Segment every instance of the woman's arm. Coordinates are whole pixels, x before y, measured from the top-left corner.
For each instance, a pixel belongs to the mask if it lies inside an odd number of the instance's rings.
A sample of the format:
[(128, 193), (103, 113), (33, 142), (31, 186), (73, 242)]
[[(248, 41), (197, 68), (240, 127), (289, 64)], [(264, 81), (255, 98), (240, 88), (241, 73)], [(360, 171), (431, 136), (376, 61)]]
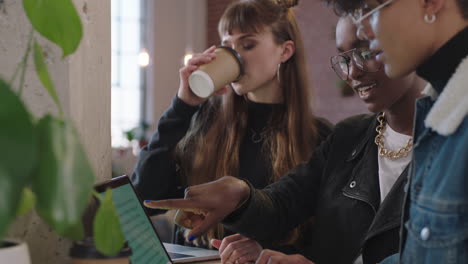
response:
[[(190, 89), (188, 83), (188, 78), (193, 71), (197, 70), (199, 66), (207, 63), (213, 60), (217, 56), (214, 52), (215, 48), (214, 45), (200, 54), (195, 54), (188, 62), (186, 66), (182, 67), (179, 71), (180, 82), (178, 92), (171, 105), (159, 121), (157, 131), (153, 136), (151, 142), (141, 150), (137, 165), (131, 178), (139, 193), (143, 199), (160, 199), (179, 198), (183, 197), (183, 193), (186, 186), (182, 186), (182, 181), (176, 172), (176, 165), (173, 155), (174, 150), (179, 141), (185, 136), (189, 128), (193, 116), (202, 106), (207, 99), (197, 97)], [(214, 95), (222, 94), (227, 89), (222, 89)]]
[(263, 190), (255, 190), (244, 181), (233, 177), (224, 177), (216, 181), (188, 188), (185, 194), (185, 199), (180, 199), (160, 201), (145, 201), (145, 205), (150, 208), (175, 209), (183, 210), (181, 223), (193, 230), (189, 234), (193, 237), (201, 235), (211, 227), (224, 219), (224, 223), (228, 229), (245, 235), (259, 241), (269, 241), (281, 238), (294, 227), (302, 222), (314, 213), (317, 196), (321, 186), (322, 174), (333, 138), (332, 134), (315, 152), (311, 161), (298, 167), (289, 174)]
[(137, 164), (132, 177), (132, 181), (141, 197), (146, 200), (151, 199), (160, 199), (179, 198), (183, 197), (183, 193), (186, 186), (182, 186), (182, 180), (177, 176), (176, 169), (176, 164), (173, 155), (175, 147), (178, 143), (186, 134), (190, 126), (191, 119), (199, 108), (198, 106), (191, 106), (175, 96), (170, 107), (166, 111), (159, 121), (157, 130), (153, 136), (149, 144), (141, 150)]
[(223, 223), (229, 229), (261, 242), (262, 241), (271, 241), (281, 239), (292, 229), (303, 222), (314, 214), (318, 194), (320, 190), (322, 182), (322, 176), (328, 155), (333, 139), (333, 134), (328, 139), (319, 146), (314, 152), (311, 160), (307, 163), (298, 166), (287, 175), (280, 178), (278, 182), (272, 184), (262, 190), (258, 190), (251, 188), (250, 198), (240, 214), (227, 217)]

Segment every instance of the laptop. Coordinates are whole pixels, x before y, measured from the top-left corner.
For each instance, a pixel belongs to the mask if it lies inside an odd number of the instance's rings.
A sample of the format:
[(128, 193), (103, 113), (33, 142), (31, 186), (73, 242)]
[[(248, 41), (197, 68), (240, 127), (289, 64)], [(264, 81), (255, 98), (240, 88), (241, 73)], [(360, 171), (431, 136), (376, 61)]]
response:
[(96, 191), (100, 193), (104, 192), (108, 188), (112, 189), (112, 195), (122, 227), (125, 239), (128, 241), (133, 253), (130, 259), (132, 264), (141, 264), (154, 263), (158, 264), (177, 263), (181, 263), (219, 259), (219, 252), (216, 250), (211, 250), (165, 243), (162, 242), (146, 211), (145, 207), (142, 204), (143, 201), (139, 198), (129, 178), (125, 175), (95, 186)]

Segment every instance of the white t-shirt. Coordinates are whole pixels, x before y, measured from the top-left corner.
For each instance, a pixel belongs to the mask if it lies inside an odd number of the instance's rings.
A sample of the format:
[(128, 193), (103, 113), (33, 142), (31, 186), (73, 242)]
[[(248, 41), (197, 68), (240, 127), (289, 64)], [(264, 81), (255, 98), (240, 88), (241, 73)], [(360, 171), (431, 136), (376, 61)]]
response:
[[(377, 153), (378, 157), (379, 173), (379, 179), (381, 199), (382, 202), (398, 178), (411, 160), (413, 151), (411, 150), (406, 157), (402, 157), (394, 160), (381, 156)], [(384, 137), (384, 142), (385, 148), (392, 151), (396, 151), (407, 145), (408, 141), (411, 137), (407, 135), (399, 133), (393, 130), (387, 123), (385, 129), (383, 133)]]

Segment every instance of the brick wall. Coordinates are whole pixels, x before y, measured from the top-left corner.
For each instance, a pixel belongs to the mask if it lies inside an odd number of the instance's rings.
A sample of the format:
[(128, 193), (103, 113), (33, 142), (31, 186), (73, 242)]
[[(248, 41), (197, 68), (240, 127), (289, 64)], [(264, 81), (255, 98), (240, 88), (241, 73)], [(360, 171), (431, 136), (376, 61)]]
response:
[[(346, 117), (356, 114), (368, 112), (364, 105), (357, 96), (343, 97), (337, 85), (337, 77), (329, 65), (329, 57), (335, 54), (334, 29), (337, 19), (333, 11), (323, 5), (320, 0), (302, 0), (299, 5), (295, 9), (298, 23), (302, 33), (307, 53), (308, 71), (314, 95), (313, 107), (316, 114), (324, 117), (334, 123)], [(208, 22), (207, 45), (219, 44), (219, 39), (217, 31), (217, 23), (225, 8), (232, 0), (208, 0)]]

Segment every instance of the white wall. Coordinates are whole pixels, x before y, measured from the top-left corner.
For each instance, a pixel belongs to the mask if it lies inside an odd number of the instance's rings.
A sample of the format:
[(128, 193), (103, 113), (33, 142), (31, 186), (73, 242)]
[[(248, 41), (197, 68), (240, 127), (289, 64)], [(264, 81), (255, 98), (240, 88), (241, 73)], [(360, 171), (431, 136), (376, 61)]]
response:
[(178, 73), (182, 65), (186, 47), (191, 44), (193, 51), (197, 52), (201, 52), (206, 49), (207, 5), (205, 0), (155, 0), (151, 2), (149, 9), (150, 13), (149, 31), (151, 34), (150, 38), (150, 43), (152, 59), (152, 64), (149, 69), (148, 77), (150, 86), (147, 98), (148, 109), (148, 119), (154, 129), (161, 115), (170, 104), (172, 98), (177, 92), (179, 81), (179, 77)]
[[(110, 101), (110, 0), (73, 0), (83, 22), (84, 37), (77, 52), (63, 61), (61, 51), (51, 43), (42, 39), (40, 42), (46, 54), (46, 61), (66, 115), (74, 120), (76, 126), (98, 179), (98, 180), (109, 179), (111, 175)], [(9, 79), (12, 75), (26, 48), (27, 37), (31, 27), (24, 14), (21, 0), (5, 0), (0, 9), (0, 74), (5, 78)], [(67, 256), (70, 243), (51, 232), (35, 214), (31, 213), (18, 219), (10, 229), (9, 236), (27, 241), (29, 246), (34, 264), (55, 263), (67, 263)], [(37, 78), (30, 59), (25, 84), (24, 97), (31, 111), (38, 116), (48, 112), (57, 113), (56, 108)]]

